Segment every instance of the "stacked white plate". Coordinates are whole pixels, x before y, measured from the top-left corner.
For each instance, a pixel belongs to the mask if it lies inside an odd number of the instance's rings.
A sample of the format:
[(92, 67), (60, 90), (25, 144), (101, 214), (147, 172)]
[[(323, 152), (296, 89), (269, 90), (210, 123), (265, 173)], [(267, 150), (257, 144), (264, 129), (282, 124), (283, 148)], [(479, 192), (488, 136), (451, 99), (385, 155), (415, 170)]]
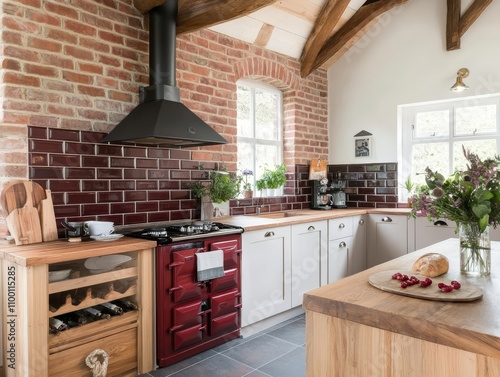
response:
[(66, 270), (53, 271), (49, 271), (49, 282), (55, 282), (67, 279), (69, 276), (71, 272), (71, 269), (64, 269)]
[(90, 258), (85, 261), (84, 266), (93, 274), (101, 273), (110, 271), (119, 266), (131, 260), (132, 257), (125, 255), (117, 254), (113, 254), (115, 255), (110, 255)]

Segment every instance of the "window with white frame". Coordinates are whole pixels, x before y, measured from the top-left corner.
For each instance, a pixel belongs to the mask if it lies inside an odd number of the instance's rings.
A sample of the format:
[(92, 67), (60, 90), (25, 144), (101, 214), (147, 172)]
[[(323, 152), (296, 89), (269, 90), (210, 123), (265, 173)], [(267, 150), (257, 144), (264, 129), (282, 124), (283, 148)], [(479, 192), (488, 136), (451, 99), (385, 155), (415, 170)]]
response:
[[(446, 177), (451, 175), (455, 170), (465, 168), (466, 162), (463, 152), (462, 146), (478, 155), (483, 159), (499, 154), (500, 142), (500, 95), (464, 98), (459, 100), (400, 106), (401, 121), (400, 126), (401, 147), (399, 151), (399, 182), (404, 182), (409, 176), (415, 184), (425, 184), (425, 167), (441, 173)], [(407, 194), (406, 190), (400, 188), (400, 198), (405, 198)]]
[(273, 86), (257, 82), (245, 80), (239, 80), (237, 84), (237, 121), (238, 143), (238, 168), (241, 172), (247, 168), (255, 174), (249, 178), (253, 188), (256, 180), (261, 176), (265, 167), (272, 168), (278, 164), (282, 164), (283, 160), (282, 92)]

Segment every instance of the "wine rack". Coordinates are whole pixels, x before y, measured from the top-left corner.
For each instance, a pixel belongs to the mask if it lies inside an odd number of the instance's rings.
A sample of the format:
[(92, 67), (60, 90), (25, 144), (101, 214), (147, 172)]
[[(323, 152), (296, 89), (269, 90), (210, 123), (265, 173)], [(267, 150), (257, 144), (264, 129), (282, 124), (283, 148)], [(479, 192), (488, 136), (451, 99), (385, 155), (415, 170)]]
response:
[[(3, 376), (44, 377), (74, 377), (92, 376), (92, 372), (85, 362), (85, 358), (96, 349), (101, 349), (109, 354), (108, 376), (134, 376), (154, 369), (153, 316), (153, 254), (155, 242), (124, 237), (114, 242), (95, 242), (69, 243), (61, 240), (46, 243), (0, 248), (3, 278), (11, 274), (15, 279), (15, 287), (9, 292), (5, 280), (3, 284), (3, 295), (14, 297), (12, 308), (5, 304), (2, 311), (4, 318), (15, 318), (16, 339), (13, 348), (17, 352), (11, 362), (15, 368), (9, 368), (7, 353), (3, 352)], [(110, 271), (92, 274), (83, 265), (88, 258), (113, 254), (125, 254), (132, 257), (131, 261)], [(120, 302), (126, 299), (136, 305), (134, 310), (125, 310), (123, 314), (89, 319), (82, 325), (71, 322), (80, 313), (96, 309), (104, 312), (103, 304)], [(70, 277), (61, 281), (49, 282), (49, 270), (71, 269)], [(4, 319), (2, 324), (4, 337), (10, 332)], [(62, 326), (60, 330), (51, 329), (51, 323)], [(66, 321), (65, 325), (61, 325), (58, 320)]]

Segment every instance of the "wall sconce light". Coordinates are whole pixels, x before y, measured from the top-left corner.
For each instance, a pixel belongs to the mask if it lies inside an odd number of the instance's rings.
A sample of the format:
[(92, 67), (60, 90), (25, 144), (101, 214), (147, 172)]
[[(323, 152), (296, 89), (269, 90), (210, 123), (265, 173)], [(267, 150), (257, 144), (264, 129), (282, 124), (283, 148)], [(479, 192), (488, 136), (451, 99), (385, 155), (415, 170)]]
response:
[(465, 78), (469, 76), (469, 70), (466, 68), (461, 68), (457, 73), (457, 77), (456, 82), (450, 89), (450, 91), (457, 92), (461, 92), (468, 89), (470, 88), (465, 84), (464, 83), (462, 79)]

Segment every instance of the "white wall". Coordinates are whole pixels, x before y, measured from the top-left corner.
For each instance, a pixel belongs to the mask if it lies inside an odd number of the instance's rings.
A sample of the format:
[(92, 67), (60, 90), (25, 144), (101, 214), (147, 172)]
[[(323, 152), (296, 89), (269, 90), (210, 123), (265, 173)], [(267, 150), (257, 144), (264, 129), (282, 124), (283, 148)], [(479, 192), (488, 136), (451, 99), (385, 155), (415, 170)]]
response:
[[(354, 163), (397, 162), (397, 105), (439, 100), (500, 92), (500, 23), (497, 18), (500, 13), (500, 0), (493, 1), (460, 40), (462, 49), (446, 52), (446, 0), (409, 0), (406, 4), (386, 13), (372, 30), (368, 33), (329, 69), (329, 129), (330, 133), (329, 162), (333, 164)], [(354, 135), (362, 130), (372, 133), (372, 155), (368, 157), (354, 157)], [(472, 89), (459, 94), (448, 91), (456, 80), (456, 72), (463, 67), (470, 69), (470, 76), (463, 81)], [(462, 1), (463, 10), (467, 9), (472, 0)]]

